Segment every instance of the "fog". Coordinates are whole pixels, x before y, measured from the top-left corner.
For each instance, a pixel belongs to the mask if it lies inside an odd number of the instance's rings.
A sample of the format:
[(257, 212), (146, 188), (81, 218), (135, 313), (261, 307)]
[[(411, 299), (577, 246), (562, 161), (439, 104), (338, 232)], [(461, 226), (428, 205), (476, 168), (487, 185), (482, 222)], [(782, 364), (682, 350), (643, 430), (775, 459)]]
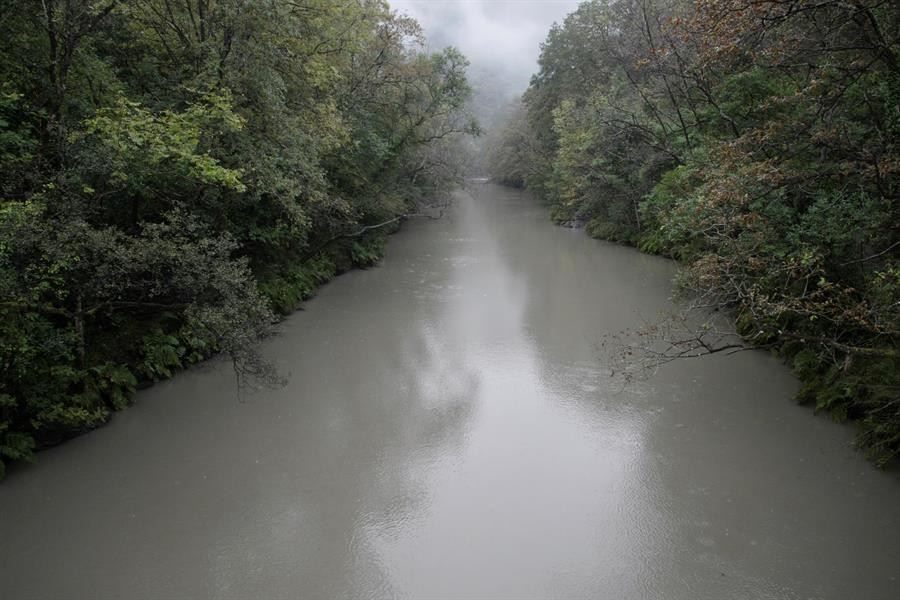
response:
[(405, 13), (417, 19), (424, 29), (430, 48), (435, 50), (450, 45), (458, 47), (471, 61), (470, 78), (478, 96), (493, 98), (491, 103), (507, 101), (518, 96), (527, 86), (531, 75), (535, 72), (541, 44), (553, 23), (563, 20), (564, 16), (577, 8), (579, 2), (575, 0), (393, 0), (390, 5), (400, 13)]

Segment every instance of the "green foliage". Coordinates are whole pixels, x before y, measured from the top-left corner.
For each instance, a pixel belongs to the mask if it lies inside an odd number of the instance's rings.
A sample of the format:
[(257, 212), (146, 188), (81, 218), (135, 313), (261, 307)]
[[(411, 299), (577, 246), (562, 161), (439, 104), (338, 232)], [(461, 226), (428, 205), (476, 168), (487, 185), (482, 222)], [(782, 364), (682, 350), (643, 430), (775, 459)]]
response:
[(105, 363), (105, 364), (93, 366), (85, 372), (84, 395), (93, 397), (98, 401), (103, 401), (111, 410), (120, 410), (126, 407), (136, 389), (138, 381), (127, 366), (119, 364)]
[(704, 249), (704, 238), (693, 229), (692, 222), (698, 209), (695, 195), (701, 182), (700, 175), (696, 167), (682, 165), (664, 173), (658, 182), (641, 203), (641, 212), (646, 228), (639, 240), (638, 247), (643, 251), (658, 254), (667, 254), (679, 259), (688, 260), (697, 255)]
[(127, 405), (138, 383), (163, 379), (218, 351), (230, 355), (239, 378), (277, 385), (281, 378), (253, 349), (272, 329), (277, 313), (286, 314), (344, 267), (372, 265), (382, 253), (381, 228), (367, 229), (413, 211), (460, 179), (457, 148), (463, 137), (478, 131), (463, 109), (470, 94), (464, 57), (453, 48), (428, 53), (416, 22), (393, 13), (385, 2), (284, 1), (207, 3), (196, 0), (98, 3), (70, 0), (59, 2), (9, 4), (0, 18), (0, 347), (0, 463), (30, 457), (32, 451), (101, 424), (114, 411)]
[(263, 296), (267, 298), (276, 312), (285, 316), (297, 309), (303, 301), (313, 296), (317, 288), (331, 280), (339, 273), (351, 268), (367, 268), (373, 266), (383, 257), (387, 238), (383, 236), (370, 236), (365, 238), (353, 238), (342, 244), (337, 244), (316, 257), (308, 260), (296, 260), (281, 266), (277, 271), (268, 273), (260, 278), (259, 289)]
[(362, 268), (372, 267), (383, 257), (386, 243), (386, 238), (382, 236), (377, 236), (367, 240), (362, 241), (358, 240), (353, 241), (350, 248), (350, 257), (354, 266)]
[(280, 272), (270, 275), (261, 281), (260, 286), (261, 293), (268, 299), (274, 309), (280, 314), (285, 315), (297, 309), (303, 301), (311, 297), (319, 286), (329, 281), (338, 273), (333, 261), (328, 256), (321, 256), (312, 260), (285, 265)]
[(618, 225), (602, 218), (595, 218), (588, 222), (585, 228), (588, 235), (595, 238), (619, 242), (630, 242), (630, 237), (629, 232)]
[(138, 366), (139, 373), (147, 379), (154, 381), (171, 377), (174, 371), (181, 369), (184, 365), (182, 360), (187, 349), (181, 345), (177, 336), (165, 334), (160, 330), (156, 330), (144, 337), (141, 353), (144, 359)]
[(217, 160), (207, 153), (198, 151), (204, 131), (214, 124), (221, 124), (229, 131), (240, 131), (245, 121), (232, 111), (230, 93), (224, 90), (217, 94), (208, 94), (198, 102), (189, 104), (186, 110), (177, 113), (170, 111), (155, 113), (121, 95), (114, 99), (111, 107), (98, 109), (94, 117), (82, 121), (82, 129), (69, 135), (69, 141), (78, 147), (82, 142), (98, 160), (86, 164), (96, 165), (98, 172), (91, 173), (91, 180), (84, 183), (92, 189), (87, 194), (93, 194), (100, 185), (120, 193), (132, 195), (150, 195), (172, 190), (153, 188), (158, 178), (164, 175), (163, 184), (170, 185), (179, 181), (195, 181), (201, 185), (218, 186), (239, 192), (246, 191), (246, 187), (240, 180), (241, 170), (222, 167)]
[(168, 378), (178, 371), (204, 360), (219, 349), (215, 338), (206, 334), (203, 323), (195, 321), (189, 321), (182, 324), (178, 330), (167, 333), (159, 323), (143, 337), (143, 342), (139, 349), (140, 357), (135, 367), (138, 374), (143, 380), (156, 381)]
[(21, 107), (22, 94), (17, 93), (0, 88), (0, 165), (4, 170), (13, 169), (20, 165), (27, 164), (34, 158), (34, 153), (37, 148), (37, 141), (33, 138), (25, 125), (18, 117), (17, 112)]

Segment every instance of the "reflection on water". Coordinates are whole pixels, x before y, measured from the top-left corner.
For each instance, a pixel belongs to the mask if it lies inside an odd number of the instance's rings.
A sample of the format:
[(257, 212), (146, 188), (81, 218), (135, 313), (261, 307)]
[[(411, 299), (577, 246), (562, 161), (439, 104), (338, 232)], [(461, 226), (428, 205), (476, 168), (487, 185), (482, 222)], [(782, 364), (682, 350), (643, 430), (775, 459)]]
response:
[(207, 365), (142, 393), (138, 405), (116, 416), (112, 425), (43, 454), (37, 466), (17, 470), (0, 488), (0, 593), (5, 597), (119, 598), (123, 597), (320, 598), (441, 597), (694, 598), (893, 598), (900, 539), (900, 484), (895, 475), (877, 472), (848, 446), (849, 432), (788, 402), (795, 383), (775, 359), (757, 353), (668, 366), (654, 380), (623, 389), (597, 363), (594, 344), (603, 336), (667, 308), (672, 264), (548, 224), (545, 209), (520, 192), (472, 181), (452, 214), (437, 222), (414, 223), (394, 238), (382, 267), (341, 277), (287, 322), (265, 350), (291, 374), (289, 386), (237, 403), (228, 370)]

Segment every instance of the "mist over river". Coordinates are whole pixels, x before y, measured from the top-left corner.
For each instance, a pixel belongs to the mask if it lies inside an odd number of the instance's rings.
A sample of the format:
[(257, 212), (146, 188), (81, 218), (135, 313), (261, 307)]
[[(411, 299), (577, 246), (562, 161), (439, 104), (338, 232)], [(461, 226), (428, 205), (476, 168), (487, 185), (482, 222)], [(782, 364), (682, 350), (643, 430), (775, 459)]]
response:
[(900, 478), (874, 468), (851, 446), (852, 429), (835, 424), (790, 400), (798, 384), (779, 360), (761, 351), (666, 364), (654, 378), (624, 387), (601, 366), (596, 348), (603, 334), (636, 325), (670, 306), (672, 263), (552, 225), (544, 207), (520, 191), (472, 181), (455, 195), (455, 207), (439, 221), (413, 220), (391, 239), (385, 260), (376, 268), (348, 273), (325, 287), (266, 344), (265, 353), (290, 375), (288, 386), (237, 400), (230, 365), (218, 359), (139, 393), (135, 406), (115, 415), (109, 425), (41, 454), (38, 464), (14, 468), (0, 487), (0, 593), (5, 598), (553, 598), (666, 599), (895, 599), (900, 586)]

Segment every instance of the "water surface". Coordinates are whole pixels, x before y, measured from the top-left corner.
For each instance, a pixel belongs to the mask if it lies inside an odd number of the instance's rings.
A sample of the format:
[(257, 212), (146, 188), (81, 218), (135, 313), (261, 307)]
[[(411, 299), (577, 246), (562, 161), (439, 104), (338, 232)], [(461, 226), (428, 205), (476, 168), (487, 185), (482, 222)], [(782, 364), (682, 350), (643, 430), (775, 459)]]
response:
[(410, 223), (392, 241), (380, 267), (341, 276), (286, 322), (265, 350), (291, 376), (288, 386), (237, 402), (228, 366), (217, 360), (139, 394), (137, 405), (115, 416), (110, 425), (40, 455), (38, 465), (15, 469), (0, 486), (0, 596), (7, 598), (376, 598), (893, 599), (900, 593), (900, 478), (874, 469), (850, 446), (851, 433), (789, 400), (797, 384), (777, 359), (760, 352), (667, 365), (654, 379), (624, 388), (599, 364), (596, 345), (603, 334), (637, 324), (669, 306), (671, 263), (551, 225), (545, 209), (519, 191), (472, 183), (443, 220)]

